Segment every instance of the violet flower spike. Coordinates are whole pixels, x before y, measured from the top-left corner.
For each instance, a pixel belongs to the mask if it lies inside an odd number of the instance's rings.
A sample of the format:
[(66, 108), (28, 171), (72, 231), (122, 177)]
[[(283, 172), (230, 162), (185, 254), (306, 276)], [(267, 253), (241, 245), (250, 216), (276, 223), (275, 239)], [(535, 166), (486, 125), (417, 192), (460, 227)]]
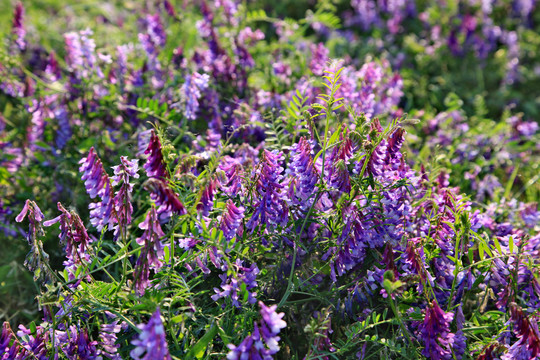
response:
[(136, 239), (137, 244), (142, 245), (141, 254), (136, 263), (134, 272), (135, 286), (138, 294), (143, 295), (150, 282), (149, 277), (151, 268), (156, 272), (163, 266), (164, 250), (164, 246), (161, 241), (165, 236), (158, 219), (158, 215), (155, 207), (152, 207), (148, 213), (145, 219), (139, 226), (140, 229), (144, 230), (143, 235), (139, 238)]
[(31, 248), (23, 264), (31, 271), (34, 272), (34, 281), (38, 281), (41, 277), (46, 282), (50, 281), (54, 276), (48, 264), (49, 256), (43, 249), (43, 245), (39, 237), (43, 235), (42, 222), (45, 217), (35, 201), (27, 200), (22, 210), (15, 220), (19, 222), (23, 221), (26, 216), (29, 220), (29, 230), (27, 234), (27, 240)]
[(83, 173), (80, 179), (84, 180), (86, 189), (90, 197), (93, 199), (98, 195), (102, 200), (89, 205), (90, 213), (90, 222), (100, 231), (107, 225), (112, 226), (117, 219), (116, 218), (113, 193), (110, 179), (104, 169), (101, 161), (95, 152), (95, 149), (92, 147), (89, 152), (88, 156), (78, 161), (81, 165), (79, 171)]
[(209, 75), (205, 74), (200, 74), (195, 72), (191, 75), (187, 75), (181, 89), (182, 100), (185, 105), (184, 111), (184, 115), (187, 119), (191, 120), (195, 120), (199, 107), (199, 100), (201, 97), (203, 92), (208, 88), (209, 84)]
[(312, 196), (315, 190), (315, 187), (318, 181), (319, 173), (313, 162), (312, 151), (312, 145), (306, 138), (302, 137), (297, 144), (293, 145), (291, 149), (290, 164), (287, 172), (296, 177), (298, 180), (296, 184), (295, 199), (300, 206), (302, 210), (308, 210), (313, 201)]
[(284, 187), (281, 183), (283, 169), (281, 165), (282, 154), (280, 153), (264, 150), (262, 158), (255, 172), (256, 184), (253, 198), (254, 202), (253, 207), (256, 209), (247, 225), (248, 228), (254, 230), (258, 224), (270, 226), (286, 224), (289, 212), (285, 200), (285, 194), (281, 191)]
[(17, 342), (18, 341), (14, 341), (12, 346), (9, 348), (9, 344), (14, 337), (13, 332), (8, 322), (3, 323), (2, 331), (0, 335), (0, 354), (2, 357), (2, 359), (16, 359), (16, 357), (19, 352), (19, 346)]
[(226, 208), (220, 220), (220, 229), (223, 231), (225, 239), (228, 241), (235, 237), (238, 229), (240, 227), (242, 219), (244, 218), (244, 214), (245, 210), (243, 206), (236, 207), (232, 200), (228, 200), (226, 204)]
[(12, 33), (15, 39), (15, 43), (20, 51), (24, 51), (26, 48), (26, 44), (25, 39), (26, 31), (23, 24), (25, 11), (23, 4), (19, 1), (15, 6), (13, 19), (12, 26)]
[(83, 223), (78, 214), (74, 212), (68, 212), (59, 201), (57, 205), (59, 211), (61, 211), (61, 215), (53, 219), (44, 222), (43, 225), (47, 227), (59, 222), (60, 224), (60, 243), (65, 245), (66, 256), (67, 260), (63, 263), (69, 275), (70, 280), (75, 279), (75, 275), (79, 266), (89, 263), (91, 259), (88, 250), (91, 240)]
[(276, 354), (279, 350), (278, 343), (281, 337), (277, 336), (281, 329), (286, 327), (286, 322), (282, 319), (285, 313), (275, 313), (277, 305), (267, 307), (259, 300), (260, 311), (262, 318), (258, 326), (255, 322), (253, 333), (249, 335), (237, 346), (230, 344), (227, 345), (231, 351), (227, 355), (228, 360), (260, 359), (265, 360), (273, 360), (272, 355)]
[(454, 334), (450, 332), (450, 324), (454, 316), (454, 313), (445, 313), (438, 305), (434, 300), (432, 304), (427, 306), (425, 312), (425, 318), (418, 328), (420, 335), (426, 347), (422, 351), (423, 355), (431, 359), (438, 360), (448, 360), (452, 359), (452, 350), (454, 342)]
[(166, 335), (164, 326), (162, 322), (159, 308), (157, 308), (147, 324), (141, 324), (137, 327), (143, 331), (131, 342), (135, 347), (130, 353), (131, 357), (136, 360), (151, 360), (158, 359), (171, 360), (166, 339)]
[(179, 215), (183, 215), (187, 213), (187, 210), (180, 200), (177, 195), (166, 182), (155, 179), (149, 179), (146, 183), (145, 188), (152, 193), (150, 196), (158, 208), (157, 212), (161, 221), (165, 222), (175, 213)]
[(144, 154), (149, 156), (148, 157), (146, 162), (143, 166), (149, 178), (156, 178), (163, 179), (168, 178), (168, 174), (163, 157), (161, 148), (162, 148), (159, 138), (156, 134), (152, 129), (149, 144)]
[(121, 236), (125, 236), (127, 230), (127, 226), (131, 223), (132, 219), (133, 208), (131, 202), (131, 195), (133, 188), (133, 184), (129, 183), (130, 177), (139, 178), (138, 169), (138, 160), (130, 160), (122, 155), (121, 160), (121, 164), (113, 167), (114, 171), (114, 175), (112, 178), (114, 187), (119, 184), (121, 185), (113, 201), (117, 218), (114, 227), (114, 236), (116, 240)]

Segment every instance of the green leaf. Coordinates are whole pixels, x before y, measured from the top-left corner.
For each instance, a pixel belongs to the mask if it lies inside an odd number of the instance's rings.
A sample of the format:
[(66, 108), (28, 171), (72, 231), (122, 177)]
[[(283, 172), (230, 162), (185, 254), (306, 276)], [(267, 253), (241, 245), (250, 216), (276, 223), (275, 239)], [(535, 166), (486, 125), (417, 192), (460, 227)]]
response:
[(202, 359), (207, 348), (207, 346), (213, 339), (217, 333), (218, 327), (214, 325), (211, 325), (210, 329), (206, 332), (204, 336), (192, 347), (186, 355), (185, 359), (194, 359), (192, 358)]
[(493, 238), (495, 246), (499, 254), (502, 255), (502, 252), (500, 244), (497, 238), (498, 237), (495, 237)]
[(170, 250), (169, 246), (165, 246), (164, 249), (164, 258), (166, 263), (168, 264), (170, 261)]
[(510, 236), (509, 241), (509, 250), (510, 254), (512, 254), (514, 249), (514, 243), (513, 236)]

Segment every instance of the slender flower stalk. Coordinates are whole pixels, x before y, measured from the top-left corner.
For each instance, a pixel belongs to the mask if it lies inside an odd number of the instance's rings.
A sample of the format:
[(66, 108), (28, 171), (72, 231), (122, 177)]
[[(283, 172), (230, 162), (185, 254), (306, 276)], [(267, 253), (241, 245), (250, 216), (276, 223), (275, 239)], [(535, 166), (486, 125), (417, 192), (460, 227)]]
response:
[(48, 282), (52, 280), (54, 276), (49, 265), (49, 256), (43, 249), (43, 244), (39, 237), (43, 236), (42, 222), (44, 218), (43, 213), (35, 202), (27, 199), (22, 210), (15, 220), (18, 222), (22, 222), (26, 216), (29, 220), (29, 230), (27, 234), (27, 239), (31, 249), (26, 258), (24, 264), (30, 271), (34, 272), (34, 281), (38, 281), (42, 277), (44, 282)]

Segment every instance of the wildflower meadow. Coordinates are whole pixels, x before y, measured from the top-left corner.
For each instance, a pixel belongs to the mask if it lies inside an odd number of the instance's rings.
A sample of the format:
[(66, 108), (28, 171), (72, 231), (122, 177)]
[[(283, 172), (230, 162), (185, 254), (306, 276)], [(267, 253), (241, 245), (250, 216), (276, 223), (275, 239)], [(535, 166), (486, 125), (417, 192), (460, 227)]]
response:
[(0, 2), (0, 300), (0, 359), (133, 359), (324, 360), (337, 359), (540, 360), (540, 2), (534, 0), (110, 0), (4, 0)]

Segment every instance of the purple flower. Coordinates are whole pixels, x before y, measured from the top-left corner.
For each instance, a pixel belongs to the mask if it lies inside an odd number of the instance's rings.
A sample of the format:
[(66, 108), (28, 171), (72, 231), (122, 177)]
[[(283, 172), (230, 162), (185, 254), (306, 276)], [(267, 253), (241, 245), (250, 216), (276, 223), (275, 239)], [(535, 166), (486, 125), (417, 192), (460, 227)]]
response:
[(117, 224), (114, 226), (115, 232), (115, 238), (126, 235), (127, 227), (131, 222), (131, 216), (133, 212), (133, 208), (131, 202), (131, 193), (133, 189), (133, 184), (129, 183), (130, 177), (139, 178), (138, 169), (138, 160), (131, 160), (121, 155), (121, 164), (113, 167), (114, 171), (114, 175), (112, 178), (114, 186), (121, 184), (120, 188), (115, 196), (114, 201), (115, 210), (117, 217), (115, 220)]
[(79, 266), (84, 265), (90, 262), (90, 256), (87, 251), (91, 240), (84, 225), (81, 220), (78, 214), (74, 212), (68, 212), (59, 201), (57, 205), (59, 211), (61, 211), (61, 215), (53, 219), (44, 222), (43, 225), (48, 227), (58, 222), (60, 223), (60, 243), (65, 245), (66, 256), (67, 260), (63, 262), (65, 267), (68, 272), (70, 280), (75, 279), (75, 275)]
[(199, 107), (199, 100), (201, 97), (201, 93), (208, 88), (209, 84), (209, 75), (205, 74), (200, 74), (195, 72), (191, 75), (187, 75), (181, 89), (181, 91), (184, 107), (184, 115), (187, 119), (191, 120), (195, 120)]
[(220, 229), (223, 231), (225, 239), (228, 241), (235, 237), (238, 229), (244, 216), (245, 209), (241, 206), (237, 208), (232, 201), (233, 200), (228, 200), (226, 204), (226, 208), (220, 220)]
[(99, 332), (100, 343), (99, 344), (102, 349), (101, 353), (110, 359), (115, 360), (120, 360), (122, 359), (118, 352), (120, 348), (120, 344), (116, 344), (117, 340), (117, 334), (120, 333), (125, 325), (125, 323), (119, 324), (119, 320), (116, 320), (110, 324), (102, 324), (100, 327), (100, 334)]
[(159, 308), (157, 308), (147, 324), (141, 324), (137, 326), (142, 331), (131, 343), (136, 347), (130, 352), (130, 356), (134, 359), (139, 360), (150, 360), (159, 359), (170, 360), (171, 358), (168, 348), (164, 326), (162, 322)]
[(37, 151), (43, 149), (36, 145), (36, 142), (42, 140), (44, 131), (47, 123), (46, 119), (52, 118), (55, 116), (46, 102), (42, 100), (32, 100), (31, 106), (28, 106), (28, 110), (32, 115), (31, 121), (28, 127), (27, 132), (27, 136), (28, 142), (32, 151)]
[(88, 331), (84, 328), (80, 328), (79, 326), (71, 325), (64, 331), (55, 331), (55, 346), (61, 349), (65, 356), (69, 359), (91, 360), (98, 359), (99, 352), (97, 348), (98, 342), (96, 341), (90, 341)]
[(281, 337), (277, 336), (281, 329), (286, 327), (286, 322), (282, 319), (285, 313), (275, 313), (277, 305), (267, 307), (259, 300), (260, 311), (262, 318), (259, 326), (255, 322), (253, 333), (249, 335), (237, 346), (230, 344), (227, 345), (231, 351), (227, 355), (227, 360), (241, 360), (250, 359), (273, 360), (272, 355), (276, 354), (279, 350), (278, 343)]
[(17, 342), (18, 341), (14, 341), (11, 347), (9, 345), (12, 339), (15, 337), (11, 328), (8, 322), (3, 322), (2, 332), (0, 336), (0, 356), (2, 356), (2, 359), (16, 359), (16, 356), (19, 351), (19, 346)]
[(258, 224), (271, 226), (280, 225), (282, 226), (286, 224), (288, 216), (288, 209), (282, 191), (284, 187), (281, 183), (283, 169), (281, 165), (282, 154), (277, 152), (271, 152), (265, 149), (262, 158), (256, 168), (254, 176), (256, 182), (253, 197), (255, 210), (246, 227), (253, 230)]
[(162, 68), (158, 56), (160, 49), (163, 48), (166, 42), (166, 35), (158, 13), (154, 15), (147, 15), (145, 19), (142, 21), (144, 28), (144, 32), (138, 34), (138, 37), (148, 57), (147, 66), (151, 76), (151, 80), (153, 88), (159, 88), (163, 86), (164, 82), (164, 78)]
[(204, 217), (208, 216), (210, 211), (213, 207), (214, 200), (214, 196), (217, 190), (217, 186), (218, 182), (214, 179), (210, 179), (202, 191), (201, 197), (199, 202), (197, 205), (197, 210), (201, 212)]
[(69, 68), (78, 80), (87, 79), (94, 73), (102, 79), (104, 76), (97, 63), (95, 52), (96, 45), (94, 40), (90, 37), (94, 33), (89, 29), (85, 30), (80, 32), (74, 32), (66, 33), (64, 36), (66, 47), (66, 62)]
[(12, 32), (15, 39), (15, 42), (20, 51), (24, 51), (26, 47), (25, 37), (26, 33), (23, 22), (24, 20), (24, 16), (25, 10), (22, 3), (19, 1), (16, 5), (14, 11), (12, 26)]
[(58, 125), (57, 136), (55, 141), (58, 149), (63, 149), (71, 137), (72, 133), (69, 119), (69, 115), (64, 106), (58, 106), (54, 111), (54, 118), (58, 121)]
[(243, 191), (242, 178), (244, 174), (244, 170), (241, 162), (237, 159), (233, 158), (229, 156), (225, 156), (219, 166), (219, 170), (223, 171), (224, 177), (219, 179), (221, 189), (227, 194), (231, 196), (235, 196)]
[(509, 307), (510, 309), (510, 319), (513, 325), (513, 330), (518, 339), (501, 358), (503, 360), (520, 359), (535, 359), (540, 353), (540, 334), (537, 322), (533, 315), (529, 316), (525, 315), (520, 307), (514, 303), (511, 303)]
[(150, 196), (158, 208), (157, 212), (161, 221), (165, 222), (175, 213), (179, 215), (183, 215), (187, 213), (186, 209), (176, 194), (165, 181), (154, 179), (149, 179), (146, 184), (146, 189), (151, 192)]
[[(235, 264), (233, 264), (232, 269), (223, 269), (228, 271), (220, 276), (222, 282), (221, 286), (222, 290), (214, 288), (216, 294), (210, 297), (216, 302), (219, 298), (229, 297), (236, 308), (242, 308), (239, 300), (243, 293), (241, 289), (241, 284), (243, 283), (247, 292), (247, 299), (248, 303), (253, 304), (256, 302), (256, 292), (252, 292), (250, 291), (257, 287), (256, 277), (260, 271), (254, 262), (249, 268), (243, 266), (241, 260), (237, 259)], [(232, 275), (228, 276), (226, 275), (232, 270)]]
[(318, 45), (312, 44), (310, 45), (310, 49), (312, 54), (312, 58), (310, 64), (310, 68), (313, 74), (317, 76), (323, 76), (329, 60), (329, 50), (325, 47), (323, 43), (316, 44)]
[(80, 166), (78, 170), (84, 174), (80, 178), (84, 180), (86, 189), (90, 197), (93, 199), (98, 195), (102, 200), (89, 205), (90, 213), (90, 222), (100, 231), (107, 225), (115, 224), (112, 216), (114, 209), (114, 202), (111, 182), (103, 167), (102, 162), (95, 152), (93, 146), (89, 152), (88, 156), (79, 161)]
[(147, 161), (143, 166), (147, 173), (148, 177), (153, 178), (151, 177), (162, 179), (168, 178), (168, 174), (163, 157), (162, 152), (162, 147), (159, 138), (156, 134), (154, 130), (151, 131), (150, 140), (148, 146), (144, 153), (146, 155), (148, 155)]
[(164, 246), (160, 240), (165, 237), (165, 235), (160, 225), (155, 207), (152, 206), (145, 219), (139, 226), (140, 229), (144, 230), (143, 235), (139, 238), (135, 239), (137, 243), (142, 246), (141, 253), (136, 263), (134, 272), (135, 274), (135, 286), (138, 294), (143, 295), (149, 284), (149, 272), (152, 268), (156, 273), (163, 265), (162, 260), (164, 256)]
[(80, 177), (84, 182), (85, 186), (90, 198), (94, 199), (96, 196), (103, 197), (105, 192), (105, 185), (110, 181), (104, 170), (100, 159), (96, 153), (93, 146), (89, 151), (87, 157), (83, 158), (79, 161), (80, 166), (78, 170), (84, 174)]
[(290, 156), (290, 164), (287, 173), (293, 176), (297, 179), (296, 185), (294, 193), (294, 198), (291, 198), (295, 203), (300, 204), (301, 210), (306, 210), (310, 207), (314, 200), (312, 196), (319, 177), (319, 172), (316, 168), (313, 162), (312, 151), (313, 146), (306, 138), (302, 137), (297, 144), (292, 146)]
[(423, 355), (431, 359), (438, 360), (448, 360), (452, 359), (452, 350), (454, 342), (454, 334), (450, 332), (450, 328), (449, 326), (454, 316), (454, 313), (445, 313), (434, 300), (425, 310), (425, 318), (418, 328), (419, 334), (425, 346), (422, 352)]
[(19, 325), (19, 331), (17, 331), (17, 336), (20, 338), (19, 343), (21, 344), (20, 359), (33, 359), (46, 360), (50, 358), (47, 355), (47, 349), (46, 344), (50, 342), (49, 336), (49, 332), (45, 331), (42, 326), (36, 326), (36, 332), (34, 333), (29, 329), (25, 328), (23, 325)]
[(53, 275), (48, 264), (49, 255), (43, 250), (43, 245), (39, 237), (43, 235), (42, 223), (44, 216), (38, 205), (34, 201), (26, 200), (25, 204), (22, 210), (15, 220), (19, 222), (23, 221), (26, 216), (29, 220), (29, 230), (27, 234), (27, 239), (31, 249), (25, 260), (24, 264), (30, 271), (34, 272), (34, 281), (37, 281), (42, 276), (45, 282), (52, 280)]
[(539, 223), (540, 225), (540, 212), (538, 209), (538, 204), (534, 203), (529, 203), (531, 204), (523, 204), (520, 212), (520, 216), (523, 221), (527, 227), (534, 229)]
[(453, 352), (457, 360), (461, 360), (466, 351), (466, 342), (467, 338), (463, 332), (463, 327), (465, 320), (461, 305), (459, 305), (456, 311), (455, 319), (457, 327), (457, 331), (454, 338), (454, 343)]

